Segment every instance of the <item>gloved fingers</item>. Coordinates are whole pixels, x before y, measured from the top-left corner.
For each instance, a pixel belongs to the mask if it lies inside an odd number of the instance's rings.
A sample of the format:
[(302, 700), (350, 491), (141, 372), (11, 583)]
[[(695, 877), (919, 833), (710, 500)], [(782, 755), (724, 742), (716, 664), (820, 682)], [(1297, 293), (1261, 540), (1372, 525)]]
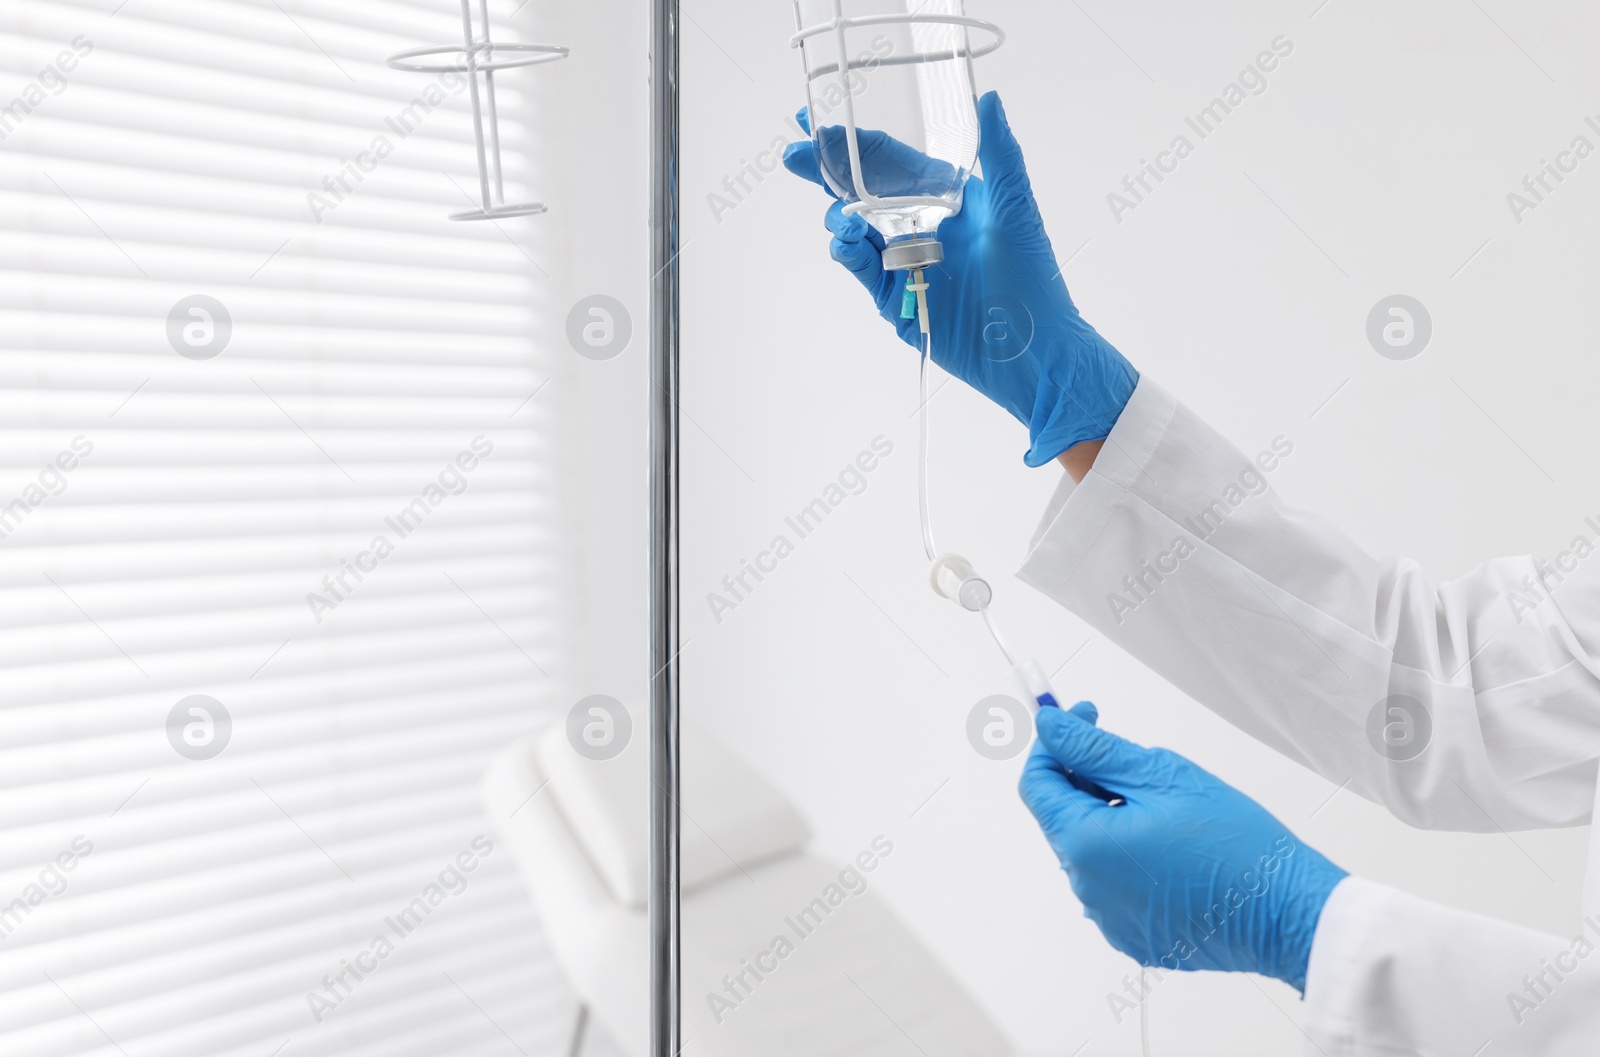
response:
[[(923, 195), (938, 196), (954, 189), (958, 173), (954, 166), (945, 161), (931, 157), (880, 131), (860, 129), (856, 138), (864, 173), (871, 192), (880, 196)], [(833, 192), (822, 172), (822, 161), (826, 159), (828, 172), (843, 184), (854, 183), (847, 130), (841, 126), (829, 126), (812, 140), (790, 144), (785, 151), (783, 161), (790, 172)], [(812, 134), (809, 108), (801, 108), (796, 116), (797, 122), (808, 135)], [(817, 148), (817, 140), (822, 144), (821, 154)]]
[(1033, 193), (1022, 150), (1011, 128), (998, 92), (989, 92), (980, 99), (979, 106), (981, 139), (980, 152), (983, 179), (999, 205), (1025, 203), (1032, 204)]
[(1025, 765), (1019, 784), (1019, 795), (1059, 852), (1063, 841), (1070, 838), (1078, 826), (1086, 824), (1092, 811), (1111, 810), (1105, 802), (1075, 785), (1066, 770), (1044, 743), (1037, 741)]
[[(857, 137), (863, 171), (867, 174), (868, 190), (881, 197), (918, 195), (941, 196), (956, 189), (959, 173), (950, 162), (930, 156), (885, 133), (874, 130), (858, 130)], [(844, 128), (823, 129), (822, 141), (832, 164), (837, 149), (838, 171), (849, 172), (848, 145)]]
[(831, 196), (833, 192), (822, 175), (815, 146), (810, 140), (790, 143), (785, 149), (782, 160), (785, 168), (793, 174), (820, 187)]
[(835, 201), (825, 215), (824, 222), (829, 231), (837, 237), (849, 241), (865, 240), (881, 254), (885, 245), (882, 235), (874, 228), (858, 213), (846, 213), (844, 203)]
[(883, 274), (881, 255), (867, 240), (851, 241), (835, 238), (830, 244), (830, 254), (834, 260), (845, 266), (863, 285), (876, 294)]
[(859, 215), (845, 215), (842, 202), (836, 201), (828, 210), (825, 220), (827, 227), (835, 235), (829, 248), (833, 259), (842, 264), (876, 296), (884, 275), (880, 242), (874, 240), (875, 232)]
[(1063, 768), (1118, 793), (1125, 793), (1143, 784), (1150, 769), (1150, 751), (1084, 721), (1079, 715), (1042, 708), (1035, 719), (1040, 742)]
[[(1120, 794), (1114, 793), (1074, 772), (1068, 771), (1066, 775), (1068, 780), (1075, 788), (1093, 795), (1100, 801), (1108, 803), (1113, 799), (1127, 800)], [(1067, 711), (1067, 715), (1083, 721), (1092, 726), (1097, 725), (1099, 717), (1098, 709), (1092, 702), (1084, 701), (1077, 704)]]
[[(814, 142), (809, 139), (789, 144), (785, 149), (782, 163), (791, 173), (817, 185), (830, 195), (836, 197), (823, 176)], [(810, 114), (809, 107), (801, 107), (796, 115), (797, 123), (809, 137), (811, 133)]]
[[(857, 129), (856, 140), (866, 188), (870, 193), (882, 197), (927, 195), (940, 197), (956, 188), (958, 172), (950, 162), (932, 157), (881, 131), (869, 129)], [(840, 185), (854, 187), (855, 179), (848, 132), (844, 126), (827, 126), (817, 130), (814, 140), (827, 173)]]

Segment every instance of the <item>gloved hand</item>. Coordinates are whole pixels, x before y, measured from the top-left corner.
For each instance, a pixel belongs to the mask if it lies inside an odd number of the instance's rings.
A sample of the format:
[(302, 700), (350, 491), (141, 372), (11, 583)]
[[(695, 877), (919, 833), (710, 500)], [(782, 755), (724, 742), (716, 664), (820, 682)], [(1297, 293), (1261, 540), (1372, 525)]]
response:
[[(1081, 317), (1068, 292), (1031, 189), (1022, 154), (996, 93), (980, 100), (982, 179), (974, 177), (967, 185), (962, 212), (944, 221), (937, 236), (945, 249), (946, 261), (928, 272), (934, 362), (1005, 408), (1029, 428), (1032, 443), (1025, 462), (1040, 467), (1080, 442), (1106, 439), (1130, 398), (1139, 378), (1132, 366)], [(907, 273), (886, 272), (882, 265), (883, 238), (858, 216), (847, 217), (836, 200), (825, 219), (834, 237), (830, 252), (868, 288), (880, 312), (910, 345), (922, 347), (918, 322), (900, 318)], [(949, 166), (932, 160), (880, 132), (859, 131), (868, 186), (888, 188), (895, 193), (940, 193), (949, 182)], [(827, 189), (813, 142), (791, 144), (783, 157), (787, 169)], [(833, 162), (833, 142), (843, 143), (843, 129), (828, 128), (822, 137)]]
[[(1068, 875), (1075, 893), (1111, 945), (1144, 965), (1176, 970), (1251, 971), (1280, 979), (1303, 991), (1312, 943), (1323, 907), (1346, 873), (1304, 844), (1261, 806), (1188, 760), (1167, 750), (1144, 748), (1096, 728), (1096, 707), (1084, 702), (1068, 712), (1043, 707), (1036, 717), (1038, 740), (1025, 768), (1019, 789)], [(1082, 790), (1087, 781), (1103, 786), (1127, 801), (1117, 808)]]

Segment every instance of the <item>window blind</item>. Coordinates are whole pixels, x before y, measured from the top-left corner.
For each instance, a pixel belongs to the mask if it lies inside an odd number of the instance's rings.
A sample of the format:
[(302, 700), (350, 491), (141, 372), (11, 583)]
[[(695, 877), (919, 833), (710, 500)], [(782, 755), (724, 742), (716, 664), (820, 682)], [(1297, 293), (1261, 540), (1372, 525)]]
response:
[[(507, 852), (481, 808), (476, 783), (493, 753), (554, 715), (561, 637), (560, 480), (553, 431), (546, 270), (536, 219), (482, 225), (447, 222), (477, 190), (466, 97), (446, 76), (390, 72), (382, 59), (400, 49), (461, 39), (455, 0), (8, 0), (0, 9), (0, 832), (0, 1052), (12, 1057), (341, 1057), (565, 1053), (576, 1005), (552, 963)], [(513, 199), (539, 196), (533, 89), (502, 76), (500, 114)], [(533, 20), (497, 1), (501, 36)]]

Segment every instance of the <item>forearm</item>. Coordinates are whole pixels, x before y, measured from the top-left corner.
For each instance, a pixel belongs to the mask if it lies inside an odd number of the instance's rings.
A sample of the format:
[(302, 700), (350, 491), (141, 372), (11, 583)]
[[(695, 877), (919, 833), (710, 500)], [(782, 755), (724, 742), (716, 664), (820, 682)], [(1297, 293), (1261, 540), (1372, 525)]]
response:
[(1080, 443), (1071, 448), (1057, 457), (1057, 461), (1066, 471), (1075, 483), (1081, 483), (1093, 467), (1094, 463), (1105, 443), (1103, 440)]
[[(1192, 696), (1252, 735), (1420, 826), (1474, 830), (1579, 824), (1591, 816), (1600, 728), (1600, 556), (1565, 577), (1533, 612), (1510, 604), (1537, 570), (1529, 558), (1494, 562), (1435, 592), (1413, 561), (1371, 558), (1327, 521), (1286, 507), (1266, 483), (1283, 458), (1268, 447), (1255, 460), (1240, 452), (1155, 386), (1143, 384), (1078, 487), (1048, 520), (1021, 574)], [(1417, 753), (1390, 752), (1384, 741), (1391, 706), (1416, 723)]]

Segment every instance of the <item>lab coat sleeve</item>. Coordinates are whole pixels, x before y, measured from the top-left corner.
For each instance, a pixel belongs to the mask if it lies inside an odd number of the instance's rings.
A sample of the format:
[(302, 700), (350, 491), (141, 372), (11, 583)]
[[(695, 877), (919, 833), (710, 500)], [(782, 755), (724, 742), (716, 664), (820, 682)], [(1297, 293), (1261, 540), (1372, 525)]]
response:
[(1543, 563), (1521, 557), (1492, 561), (1436, 591), (1410, 559), (1371, 557), (1323, 518), (1285, 506), (1269, 482), (1293, 454), (1293, 438), (1277, 437), (1247, 456), (1148, 379), (1141, 383), (1089, 474), (1076, 488), (1064, 479), (1019, 576), (1070, 609), (1183, 691), (1256, 738), (1420, 827), (1484, 832), (1582, 824), (1593, 814), (1600, 742), (1600, 518), (1582, 527), (1583, 542)]
[(1441, 906), (1353, 876), (1336, 887), (1320, 920), (1309, 963), (1302, 1026), (1307, 1038), (1305, 1057), (1427, 1057), (1493, 1055), (1504, 1057), (1592, 1057), (1600, 1044), (1600, 919), (1590, 917), (1574, 937), (1556, 937)]

